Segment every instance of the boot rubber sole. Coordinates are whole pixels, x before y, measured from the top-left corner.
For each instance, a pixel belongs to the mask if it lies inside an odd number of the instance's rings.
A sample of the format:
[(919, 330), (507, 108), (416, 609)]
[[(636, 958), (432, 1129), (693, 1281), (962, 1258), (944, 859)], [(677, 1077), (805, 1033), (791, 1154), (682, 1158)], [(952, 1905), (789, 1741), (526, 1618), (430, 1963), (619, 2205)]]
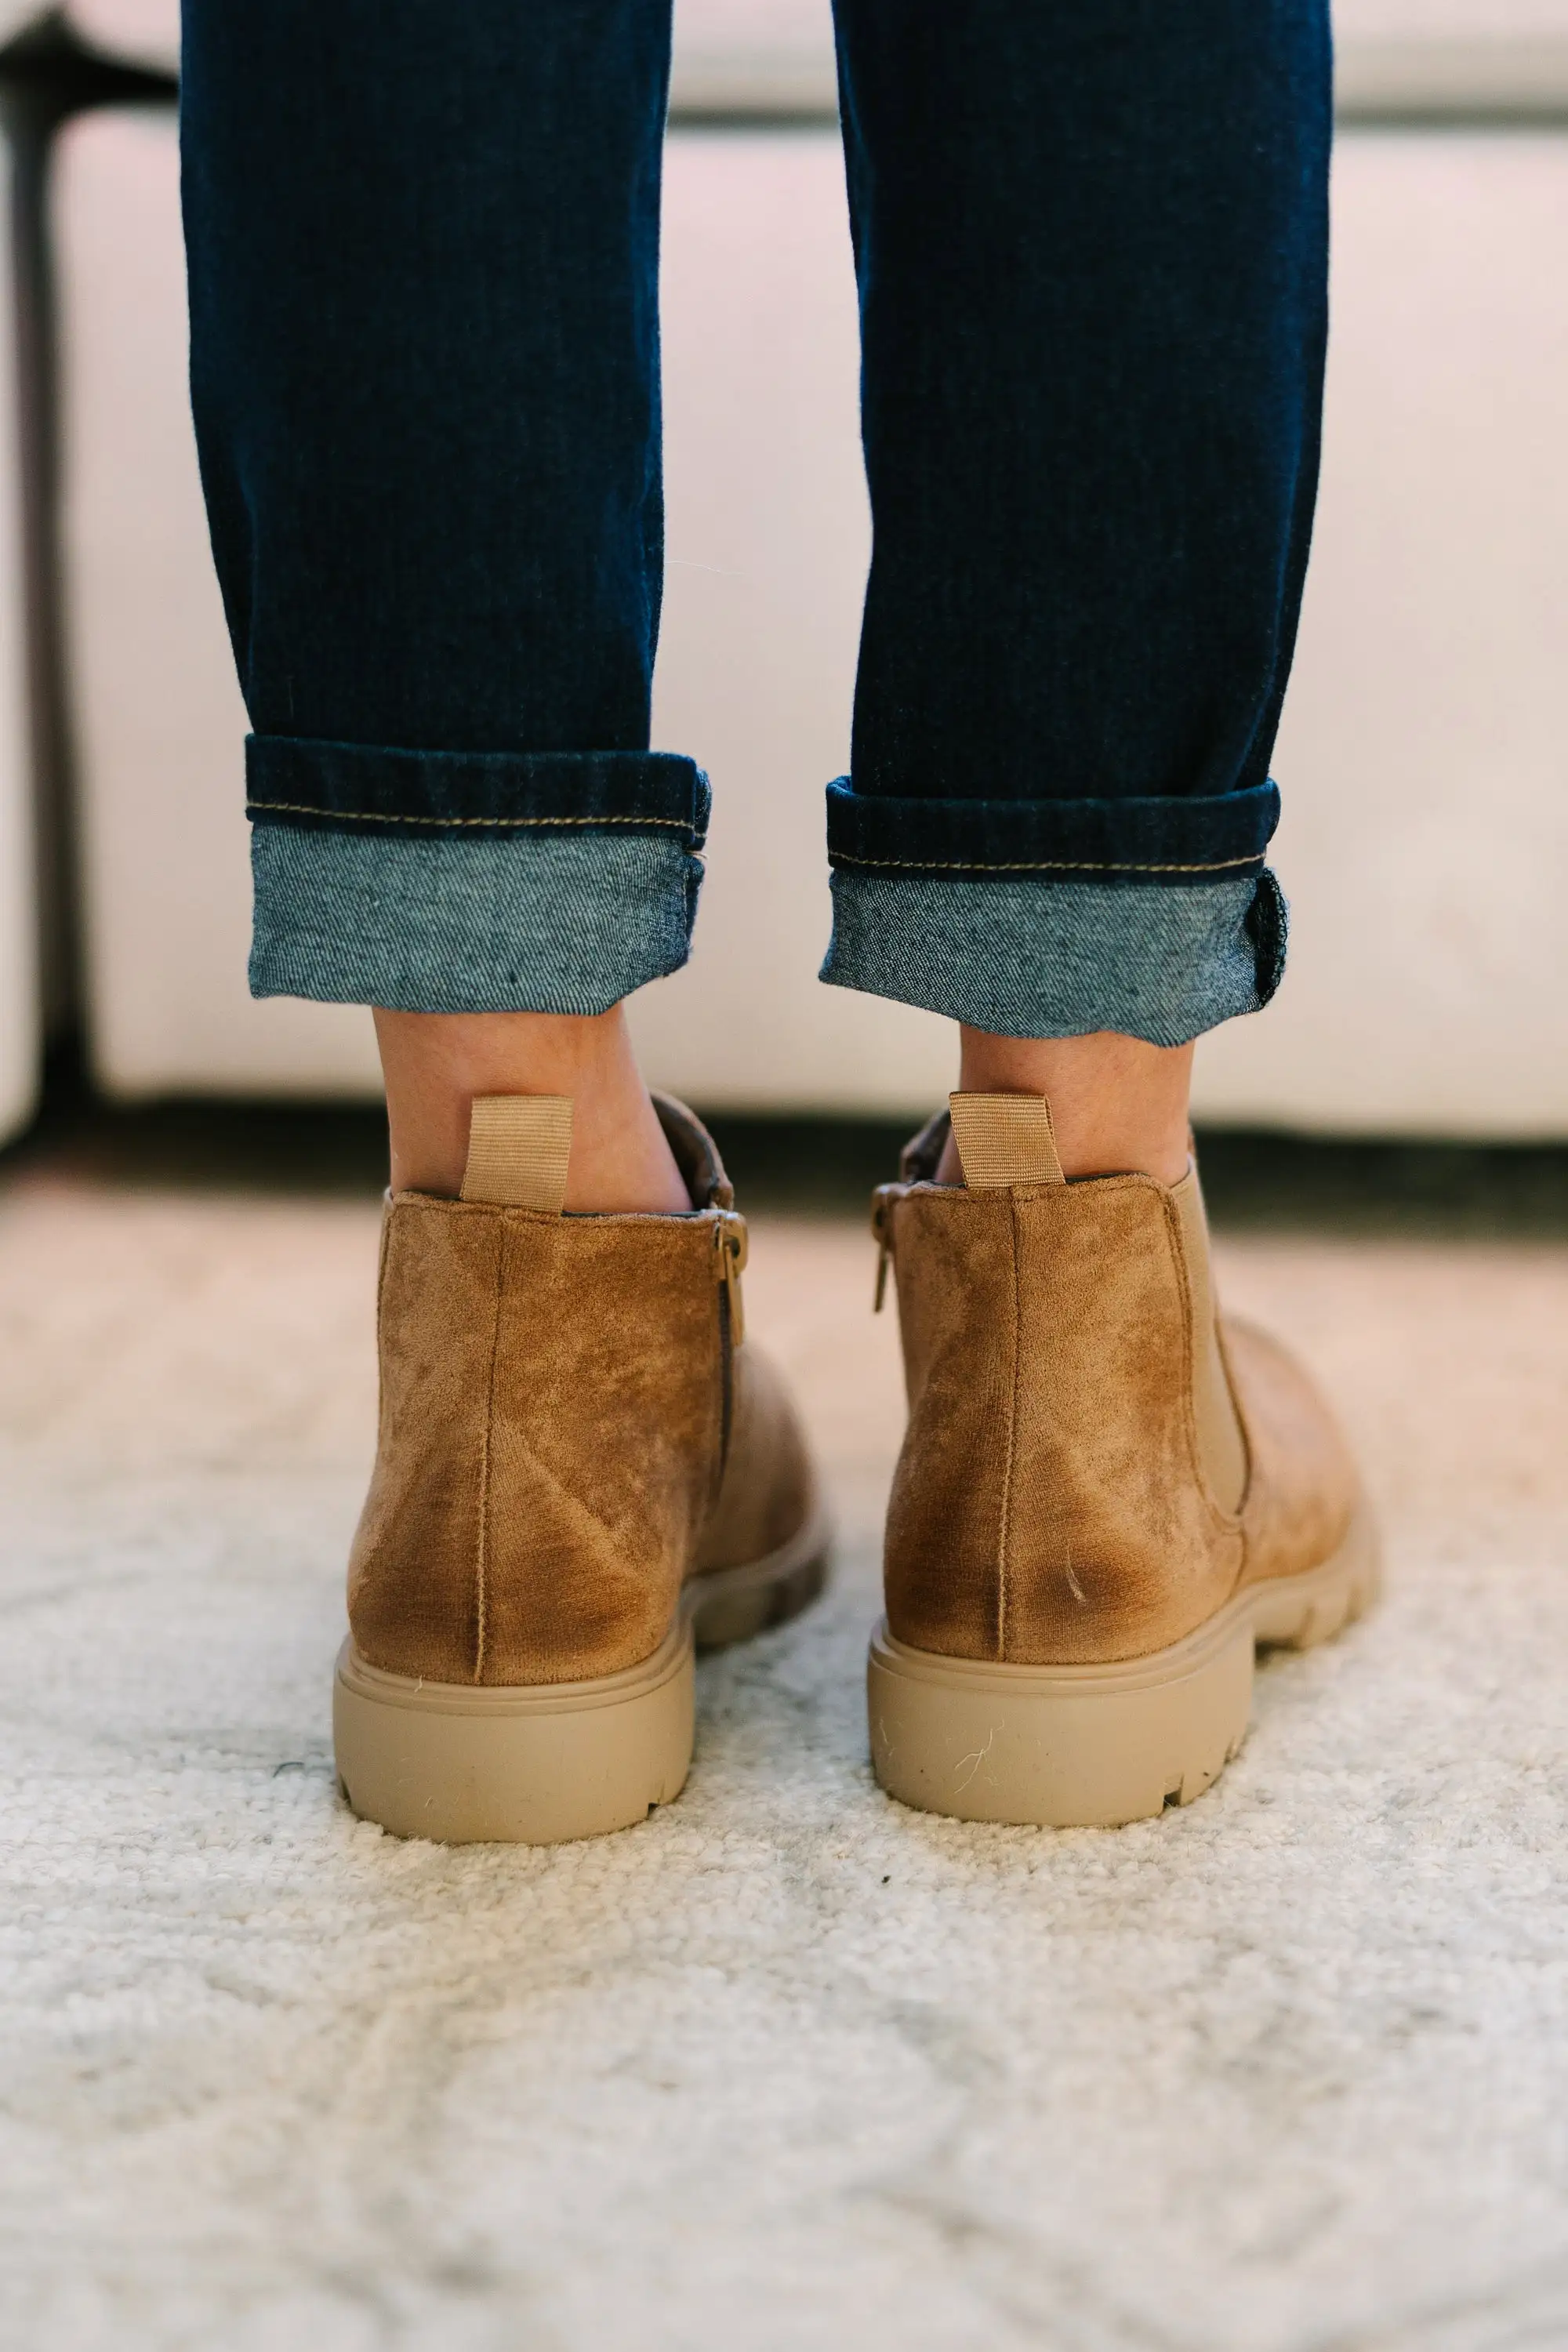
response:
[(962, 1820), (1051, 1827), (1116, 1826), (1191, 1802), (1211, 1786), (1242, 1744), (1248, 1725), (1256, 1650), (1260, 1646), (1310, 1647), (1332, 1636), (1371, 1605), (1379, 1587), (1379, 1551), (1374, 1524), (1363, 1508), (1338, 1552), (1315, 1570), (1245, 1588), (1193, 1634), (1151, 1656), (1102, 1665), (1036, 1667), (947, 1657), (906, 1646), (879, 1624), (869, 1647), (868, 1694), (873, 1767), (883, 1790), (909, 1806)]
[(499, 1842), (552, 1845), (629, 1827), (679, 1794), (690, 1767), (694, 1729), (694, 1651), (747, 1637), (799, 1612), (821, 1590), (826, 1578), (829, 1531), (817, 1511), (788, 1544), (761, 1560), (689, 1580), (674, 1623), (656, 1654), (637, 1666), (595, 1680), (523, 1686), (439, 1684), (387, 1673), (364, 1661), (347, 1639), (338, 1657), (333, 1689), (333, 1736), (340, 1785), (353, 1811), (394, 1834), (453, 1843)]

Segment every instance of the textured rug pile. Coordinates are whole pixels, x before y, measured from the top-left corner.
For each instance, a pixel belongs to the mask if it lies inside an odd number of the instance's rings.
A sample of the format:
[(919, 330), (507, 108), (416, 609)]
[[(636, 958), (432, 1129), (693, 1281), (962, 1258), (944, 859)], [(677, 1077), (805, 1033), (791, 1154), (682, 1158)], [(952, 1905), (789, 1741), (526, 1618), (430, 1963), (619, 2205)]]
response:
[(860, 1674), (900, 1404), (892, 1318), (870, 1318), (870, 1244), (839, 1226), (778, 1223), (756, 1231), (748, 1307), (805, 1389), (843, 1530), (837, 1586), (810, 1618), (701, 1669), (699, 1760), (685, 1798), (631, 1833), (550, 1853), (402, 1845), (350, 1819), (335, 1795), (327, 1717), (342, 1563), (371, 1441), (374, 1213), (358, 1207), (121, 1193), (32, 1180), (0, 1200), (0, 2340), (37, 2352), (172, 2350), (690, 2351), (1562, 2352), (1568, 2332), (1568, 1256), (1556, 1249), (1247, 1240), (1222, 1252), (1226, 1297), (1286, 1331), (1332, 1384), (1363, 1446), (1389, 1532), (1392, 1585), (1381, 1613), (1332, 1649), (1264, 1670), (1249, 1743), (1217, 1790), (1190, 1810), (1121, 1833), (975, 1830), (914, 1816), (881, 1798), (866, 1766)]

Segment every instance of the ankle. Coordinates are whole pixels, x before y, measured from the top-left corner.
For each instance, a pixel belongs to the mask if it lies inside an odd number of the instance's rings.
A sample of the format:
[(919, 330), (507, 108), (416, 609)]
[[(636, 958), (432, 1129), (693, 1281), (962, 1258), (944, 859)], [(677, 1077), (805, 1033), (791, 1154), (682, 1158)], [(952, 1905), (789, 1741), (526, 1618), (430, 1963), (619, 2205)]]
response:
[(565, 1205), (568, 1212), (682, 1211), (691, 1202), (635, 1060), (622, 1007), (596, 1016), (521, 1013), (428, 1014), (376, 1010), (374, 1018), (386, 1088), (393, 1187), (456, 1198), (462, 1185), (472, 1100), (484, 1095), (552, 1095), (571, 1097), (574, 1107)]
[[(1014, 1039), (964, 1027), (961, 1033), (960, 1091), (1041, 1095), (1047, 1098), (1064, 1173), (1069, 1178), (1137, 1171), (1168, 1184), (1180, 1181), (1189, 1162), (1188, 1114), (1193, 1046), (1163, 1048), (1111, 1031), (1062, 1039)], [(951, 1137), (937, 1175), (942, 1183), (963, 1183), (962, 1169)]]

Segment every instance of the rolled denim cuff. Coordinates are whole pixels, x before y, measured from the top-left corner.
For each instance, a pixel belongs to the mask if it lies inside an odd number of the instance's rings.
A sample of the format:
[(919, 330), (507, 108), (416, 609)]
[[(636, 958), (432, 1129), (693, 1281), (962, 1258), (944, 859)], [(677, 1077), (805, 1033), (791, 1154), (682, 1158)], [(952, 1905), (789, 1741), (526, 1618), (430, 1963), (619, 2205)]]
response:
[(700, 856), (710, 809), (707, 780), (690, 760), (660, 753), (528, 754), (426, 752), (253, 737), (247, 747), (254, 898), (250, 991), (428, 1012), (533, 1011), (595, 1014), (686, 961), (702, 870)]
[(859, 796), (844, 779), (828, 787), (828, 838), (835, 924), (822, 979), (923, 1007), (997, 1034), (1044, 1038), (1110, 1029), (1173, 1046), (1269, 1001), (1284, 971), (1287, 927), (1286, 903), (1263, 858), (1279, 811), (1275, 786), (1201, 800), (961, 802)]

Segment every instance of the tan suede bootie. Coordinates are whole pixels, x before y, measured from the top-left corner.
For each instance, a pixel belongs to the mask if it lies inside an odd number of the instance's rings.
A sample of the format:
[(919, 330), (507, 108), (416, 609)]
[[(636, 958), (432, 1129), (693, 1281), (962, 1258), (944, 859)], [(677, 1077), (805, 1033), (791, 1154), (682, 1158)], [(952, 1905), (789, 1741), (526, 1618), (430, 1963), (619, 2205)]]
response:
[(495, 1097), (476, 1103), (462, 1200), (405, 1193), (389, 1199), (384, 1223), (378, 1313), (382, 1410), (375, 1470), (350, 1559), (349, 1636), (339, 1659), (333, 1698), (337, 1769), (353, 1810), (401, 1835), (550, 1843), (624, 1827), (679, 1793), (693, 1745), (693, 1646), (731, 1642), (795, 1612), (822, 1587), (826, 1552), (826, 1525), (804, 1439), (779, 1376), (743, 1336), (740, 1284), (747, 1232), (711, 1140), (689, 1112), (663, 1099), (656, 1107), (694, 1203), (690, 1214), (563, 1215), (572, 1106), (557, 1097)]
[(1346, 1444), (1306, 1376), (1268, 1336), (1215, 1316), (1197, 1171), (1170, 1188), (1138, 1173), (1065, 1182), (1043, 1099), (958, 1094), (950, 1112), (966, 1186), (935, 1184), (950, 1114), (932, 1122), (904, 1152), (901, 1181), (877, 1193), (873, 1226), (895, 1271), (910, 1413), (886, 1528), (886, 1619), (870, 1646), (868, 1693), (873, 1762), (881, 1785), (906, 1803), (961, 1818), (1060, 1826), (1119, 1823), (1190, 1801), (1214, 1781), (1246, 1734), (1257, 1643), (1309, 1644), (1328, 1637), (1369, 1602), (1377, 1583), (1376, 1537)]

